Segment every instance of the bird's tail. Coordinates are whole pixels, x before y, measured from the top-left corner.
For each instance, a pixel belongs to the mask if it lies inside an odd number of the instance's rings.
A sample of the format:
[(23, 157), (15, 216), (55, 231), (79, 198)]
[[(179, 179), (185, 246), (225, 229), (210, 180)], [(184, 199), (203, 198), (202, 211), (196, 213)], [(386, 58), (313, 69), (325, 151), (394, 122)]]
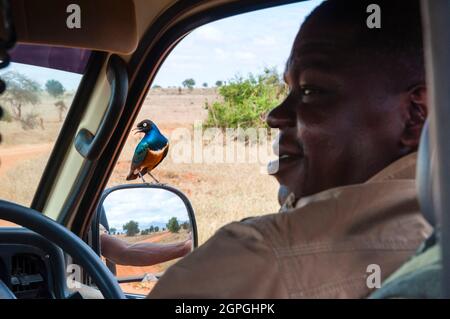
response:
[(133, 180), (137, 179), (138, 175), (133, 173), (133, 171), (131, 171), (126, 178), (127, 181)]
[[(139, 176), (139, 174), (135, 174), (133, 170), (131, 170), (128, 175), (126, 179), (128, 181), (137, 179)], [(143, 175), (147, 174), (148, 170), (147, 168), (143, 168), (140, 172), (141, 176), (145, 176)]]

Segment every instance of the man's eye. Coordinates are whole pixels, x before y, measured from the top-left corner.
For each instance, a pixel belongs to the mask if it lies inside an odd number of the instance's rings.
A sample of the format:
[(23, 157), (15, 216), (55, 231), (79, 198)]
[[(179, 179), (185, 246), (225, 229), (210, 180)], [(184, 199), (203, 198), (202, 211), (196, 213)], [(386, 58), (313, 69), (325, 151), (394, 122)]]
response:
[(302, 96), (311, 96), (311, 95), (320, 93), (320, 90), (319, 90), (315, 88), (307, 87), (303, 87), (302, 86), (301, 91)]
[(302, 87), (301, 86), (300, 91), (302, 102), (307, 103), (312, 101), (312, 99), (319, 97), (322, 92), (320, 89), (311, 87)]

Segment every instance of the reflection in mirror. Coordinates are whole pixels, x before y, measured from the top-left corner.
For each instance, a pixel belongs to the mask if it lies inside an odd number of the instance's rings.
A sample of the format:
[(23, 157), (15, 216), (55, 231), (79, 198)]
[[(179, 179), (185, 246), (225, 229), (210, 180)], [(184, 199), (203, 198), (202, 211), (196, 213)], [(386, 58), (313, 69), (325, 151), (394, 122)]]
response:
[(164, 271), (182, 257), (191, 251), (193, 246), (191, 221), (188, 209), (184, 202), (178, 195), (171, 191), (163, 188), (133, 187), (126, 187), (117, 189), (108, 194), (103, 202), (103, 214), (100, 218), (100, 238), (101, 254), (108, 264), (115, 264), (116, 273), (123, 290), (128, 293), (147, 294)]

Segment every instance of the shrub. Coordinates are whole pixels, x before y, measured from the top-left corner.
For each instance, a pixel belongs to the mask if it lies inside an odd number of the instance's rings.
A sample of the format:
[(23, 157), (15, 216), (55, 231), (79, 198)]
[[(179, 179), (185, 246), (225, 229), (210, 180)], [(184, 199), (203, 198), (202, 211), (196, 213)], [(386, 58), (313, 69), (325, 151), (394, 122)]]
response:
[(194, 79), (190, 78), (185, 80), (182, 83), (183, 87), (188, 88), (190, 90), (192, 90), (194, 87), (196, 83)]
[(34, 112), (31, 112), (24, 115), (20, 120), (21, 125), (23, 130), (31, 130), (35, 128), (40, 125), (42, 126), (40, 123), (42, 119), (41, 119), (39, 114)]
[(41, 88), (39, 83), (35, 81), (20, 73), (13, 71), (9, 71), (1, 75), (6, 84), (6, 91), (1, 95), (0, 99), (2, 103), (6, 103), (10, 105), (11, 109), (11, 115), (13, 119), (17, 120), (21, 120), (23, 115), (22, 110), (23, 106), (28, 104), (35, 105), (40, 102), (40, 98), (39, 93), (41, 92)]
[(51, 79), (53, 80), (48, 80), (45, 85), (46, 90), (48, 94), (55, 98), (59, 98), (60, 97), (65, 93), (65, 89), (64, 87), (59, 81), (55, 80)]
[(181, 227), (176, 217), (172, 217), (168, 222), (166, 226), (169, 231), (173, 233), (178, 233)]
[(255, 127), (265, 127), (263, 115), (273, 108), (282, 101), (286, 95), (287, 91), (285, 86), (282, 82), (279, 75), (275, 69), (265, 69), (263, 74), (256, 76), (251, 74), (245, 79), (241, 77), (237, 76), (219, 88), (219, 93), (223, 98), (223, 102), (215, 102), (211, 105), (206, 104), (208, 111), (208, 117), (204, 125), (208, 127), (233, 128), (242, 127), (242, 128)]
[(126, 232), (126, 236), (131, 237), (137, 235), (140, 231), (138, 222), (132, 220), (122, 226), (123, 230)]

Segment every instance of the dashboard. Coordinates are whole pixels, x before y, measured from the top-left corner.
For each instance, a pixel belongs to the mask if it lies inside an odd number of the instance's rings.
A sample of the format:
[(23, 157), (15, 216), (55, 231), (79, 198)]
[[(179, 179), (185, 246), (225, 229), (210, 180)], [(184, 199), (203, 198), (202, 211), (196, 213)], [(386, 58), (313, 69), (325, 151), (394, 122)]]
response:
[(0, 228), (0, 285), (6, 286), (14, 294), (17, 299), (44, 299), (65, 298), (69, 294), (66, 289), (65, 258), (62, 250), (43, 237), (35, 233), (24, 228)]

